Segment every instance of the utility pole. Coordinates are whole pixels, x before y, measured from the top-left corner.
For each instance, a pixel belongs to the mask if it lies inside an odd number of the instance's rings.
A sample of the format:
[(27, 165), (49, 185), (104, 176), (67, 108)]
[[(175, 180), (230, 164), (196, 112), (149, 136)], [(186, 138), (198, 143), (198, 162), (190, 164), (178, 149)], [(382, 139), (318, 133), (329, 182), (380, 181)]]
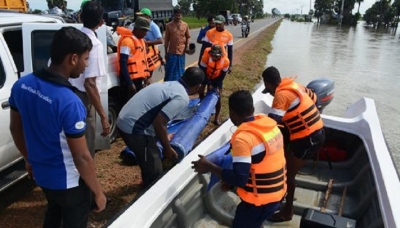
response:
[(339, 18), (338, 17), (339, 21), (339, 25), (341, 28), (343, 17), (344, 4), (344, 0), (342, 0), (341, 8)]

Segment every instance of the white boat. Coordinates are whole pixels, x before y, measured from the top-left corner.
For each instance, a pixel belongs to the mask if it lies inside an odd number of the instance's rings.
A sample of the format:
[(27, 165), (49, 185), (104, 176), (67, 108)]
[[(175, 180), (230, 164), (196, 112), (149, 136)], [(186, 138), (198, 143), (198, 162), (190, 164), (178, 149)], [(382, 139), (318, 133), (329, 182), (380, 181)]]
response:
[[(294, 210), (295, 214), (291, 222), (275, 223), (264, 222), (263, 227), (300, 227), (302, 213), (307, 207), (317, 211), (323, 210), (330, 214), (356, 220), (356, 227), (369, 228), (376, 228), (380, 227), (393, 228), (400, 227), (400, 186), (399, 177), (383, 136), (374, 101), (368, 98), (363, 98), (350, 106), (342, 117), (322, 115), (326, 129), (327, 142), (335, 142), (337, 146), (345, 150), (346, 156), (344, 161), (331, 162), (332, 170), (327, 161), (320, 160), (316, 163), (311, 161), (301, 171), (308, 174), (298, 174), (296, 178), (297, 185), (295, 195)], [(199, 154), (207, 155), (229, 141), (233, 131), (237, 128), (229, 121), (227, 121), (195, 148), (177, 165), (166, 174), (135, 202), (124, 210), (117, 218), (108, 224), (109, 227), (118, 228), (135, 227), (139, 228), (152, 227), (176, 227), (185, 228), (192, 227), (196, 228), (205, 227), (229, 227), (232, 221), (236, 206), (240, 200), (234, 192), (221, 192), (216, 184), (208, 193), (207, 186), (210, 175), (198, 175), (191, 168), (191, 162), (197, 160)], [(268, 113), (273, 97), (261, 93), (261, 87), (253, 95), (256, 113)], [(332, 187), (328, 188), (329, 179), (334, 179)]]

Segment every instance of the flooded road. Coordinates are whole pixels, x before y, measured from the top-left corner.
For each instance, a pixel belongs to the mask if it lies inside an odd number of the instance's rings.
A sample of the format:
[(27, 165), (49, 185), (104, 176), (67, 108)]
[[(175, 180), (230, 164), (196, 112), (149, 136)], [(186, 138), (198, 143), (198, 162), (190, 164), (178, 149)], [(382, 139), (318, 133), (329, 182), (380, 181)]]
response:
[(324, 110), (324, 114), (339, 116), (343, 115), (347, 107), (362, 97), (374, 98), (383, 131), (398, 170), (400, 172), (400, 67), (400, 28), (396, 31), (382, 29), (378, 30), (368, 27), (364, 27), (364, 22), (359, 22), (357, 27), (345, 27), (339, 28), (335, 26), (317, 25), (313, 23), (301, 23), (284, 20), (276, 33), (272, 43), (273, 51), (268, 57), (267, 66), (275, 66), (280, 70), (281, 76), (297, 76), (297, 81), (305, 85), (312, 80), (321, 77), (326, 77), (335, 80), (335, 97), (331, 104)]

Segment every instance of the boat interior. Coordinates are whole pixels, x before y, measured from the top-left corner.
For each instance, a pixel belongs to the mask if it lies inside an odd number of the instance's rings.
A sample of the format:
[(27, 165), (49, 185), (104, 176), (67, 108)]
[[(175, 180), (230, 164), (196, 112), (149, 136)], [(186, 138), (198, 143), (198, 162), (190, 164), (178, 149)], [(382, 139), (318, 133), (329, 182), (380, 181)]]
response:
[[(371, 228), (385, 227), (382, 216), (378, 199), (377, 190), (367, 151), (362, 140), (359, 136), (348, 132), (326, 127), (326, 142), (315, 159), (309, 161), (296, 177), (296, 184), (293, 220), (281, 223), (272, 223), (265, 221), (262, 227), (307, 227), (303, 225), (301, 226), (302, 214), (308, 208), (331, 215), (332, 223), (336, 223), (338, 218), (355, 220), (356, 227)], [(198, 174), (194, 176), (154, 221), (150, 227), (172, 227), (183, 228), (192, 227), (196, 228), (209, 227), (230, 227), (236, 207), (240, 200), (234, 190), (226, 192), (221, 191), (219, 183), (215, 185), (207, 192), (210, 174)], [(255, 109), (266, 114), (269, 108), (264, 102), (257, 102)], [(221, 140), (227, 142), (231, 134), (230, 132), (221, 136)]]

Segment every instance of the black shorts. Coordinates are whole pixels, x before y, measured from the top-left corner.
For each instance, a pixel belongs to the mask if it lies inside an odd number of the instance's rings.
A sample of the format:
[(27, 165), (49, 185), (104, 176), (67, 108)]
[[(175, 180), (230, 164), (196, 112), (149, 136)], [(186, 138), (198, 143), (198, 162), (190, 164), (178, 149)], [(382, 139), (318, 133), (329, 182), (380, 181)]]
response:
[(294, 156), (300, 159), (310, 159), (314, 157), (314, 156), (319, 150), (323, 144), (325, 140), (325, 133), (323, 129), (321, 129), (313, 133), (308, 137), (303, 138), (294, 140), (290, 142), (290, 147), (291, 151), (293, 151)]
[(224, 77), (226, 76), (220, 76), (214, 79), (210, 79), (207, 77), (205, 77), (202, 83), (202, 85), (210, 85), (214, 88), (222, 89)]

